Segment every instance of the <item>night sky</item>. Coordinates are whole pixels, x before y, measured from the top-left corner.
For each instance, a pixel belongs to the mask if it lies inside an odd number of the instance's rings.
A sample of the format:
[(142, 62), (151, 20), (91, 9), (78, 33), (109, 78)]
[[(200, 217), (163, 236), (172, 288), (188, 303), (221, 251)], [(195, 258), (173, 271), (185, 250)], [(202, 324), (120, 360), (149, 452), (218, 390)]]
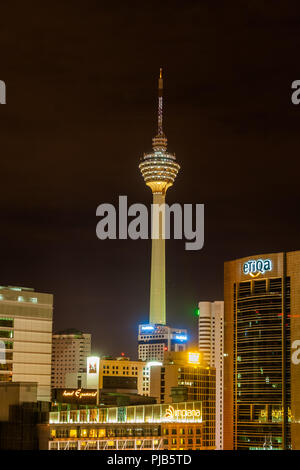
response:
[(151, 140), (156, 132), (157, 80), (160, 66), (164, 71), (164, 127), (171, 152), (175, 152), (182, 169), (174, 185), (167, 193), (167, 203), (205, 203), (205, 247), (199, 251), (184, 251), (184, 241), (167, 241), (167, 320), (170, 325), (189, 328), (190, 338), (195, 338), (196, 320), (194, 310), (199, 300), (223, 300), (223, 264), (226, 260), (267, 252), (300, 249), (299, 180), (300, 107), (291, 103), (291, 82), (300, 78), (300, 21), (296, 7), (299, 2), (243, 1), (104, 2), (97, 0), (54, 1), (12, 1), (1, 4), (0, 27), (0, 79), (7, 83), (7, 104), (0, 107), (1, 189), (0, 207), (1, 225), (1, 269), (0, 284), (33, 287), (37, 290), (54, 294), (54, 330), (73, 327), (92, 333), (93, 353), (118, 355), (122, 350), (133, 358), (137, 356), (137, 325), (148, 319), (151, 240), (99, 241), (96, 236), (96, 207), (105, 202), (116, 204), (120, 195), (127, 195), (129, 203), (151, 203), (151, 191), (145, 185), (138, 169), (139, 157), (151, 149)]

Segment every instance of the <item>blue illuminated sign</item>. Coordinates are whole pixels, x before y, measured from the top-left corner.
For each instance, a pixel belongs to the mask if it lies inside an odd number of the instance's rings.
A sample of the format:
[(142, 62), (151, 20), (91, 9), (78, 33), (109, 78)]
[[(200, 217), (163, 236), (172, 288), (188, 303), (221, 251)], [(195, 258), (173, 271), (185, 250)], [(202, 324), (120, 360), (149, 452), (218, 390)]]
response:
[(187, 340), (187, 336), (185, 335), (177, 335), (176, 334), (175, 339), (182, 341), (186, 341)]
[(154, 326), (143, 326), (141, 327), (142, 331), (152, 331), (154, 330)]
[(253, 277), (255, 277), (259, 275), (259, 274), (263, 274), (267, 271), (271, 271), (272, 269), (272, 261), (269, 259), (259, 259), (257, 260), (250, 260), (244, 263), (243, 266), (243, 273), (246, 275), (250, 274)]

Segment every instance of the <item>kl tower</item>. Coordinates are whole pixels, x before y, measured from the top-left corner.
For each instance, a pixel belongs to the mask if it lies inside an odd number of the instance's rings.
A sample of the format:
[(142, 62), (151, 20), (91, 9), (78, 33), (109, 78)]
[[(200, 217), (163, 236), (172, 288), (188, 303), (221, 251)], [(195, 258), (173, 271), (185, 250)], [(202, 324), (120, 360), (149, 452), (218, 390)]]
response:
[[(153, 196), (153, 204), (161, 205), (165, 203), (167, 189), (172, 186), (174, 182), (180, 167), (174, 155), (167, 152), (167, 139), (163, 131), (163, 86), (162, 69), (160, 69), (160, 74), (158, 82), (158, 130), (157, 134), (152, 140), (153, 152), (145, 154), (139, 167), (146, 184), (151, 189)], [(152, 235), (157, 234), (158, 238), (152, 238), (151, 275), (150, 298), (150, 323), (157, 324), (166, 324), (166, 304), (165, 281), (165, 239), (163, 235), (163, 223), (164, 211), (162, 211), (162, 216), (157, 221), (155, 217), (152, 226)], [(153, 224), (159, 223), (158, 227)]]
[(149, 324), (139, 326), (139, 359), (148, 360), (162, 359), (164, 350), (183, 350), (174, 346), (175, 332), (179, 338), (180, 336), (179, 345), (186, 341), (186, 330), (174, 330), (167, 326), (163, 327), (166, 323), (166, 301), (165, 278), (165, 253), (164, 220), (165, 214), (164, 207), (167, 189), (172, 186), (179, 171), (180, 167), (176, 160), (175, 155), (167, 152), (167, 139), (163, 131), (163, 86), (162, 69), (160, 69), (160, 73), (158, 81), (158, 129), (157, 134), (152, 140), (153, 151), (149, 153), (144, 154), (139, 165), (140, 170), (147, 186), (149, 186), (153, 195), (153, 205), (162, 205), (161, 216), (152, 218), (152, 243), (151, 266), (150, 301)]

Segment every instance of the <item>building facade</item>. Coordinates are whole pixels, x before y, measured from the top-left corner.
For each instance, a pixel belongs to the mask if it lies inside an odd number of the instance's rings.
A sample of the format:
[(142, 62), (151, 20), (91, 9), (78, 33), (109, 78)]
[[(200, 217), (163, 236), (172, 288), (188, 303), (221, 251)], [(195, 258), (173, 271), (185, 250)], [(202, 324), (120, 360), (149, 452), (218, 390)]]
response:
[(63, 411), (54, 411), (50, 413), (49, 428), (50, 426), (49, 450), (173, 450), (200, 450), (205, 449), (203, 438), (202, 404), (198, 401), (190, 401), (185, 403), (140, 405), (134, 406), (76, 409), (67, 409)]
[(131, 391), (143, 396), (143, 376), (144, 378), (143, 372), (146, 365), (143, 361), (131, 361), (129, 357), (121, 356), (116, 358), (106, 358), (100, 359), (99, 374), (99, 388), (108, 390), (112, 389), (116, 390), (121, 389)]
[(215, 301), (213, 302), (199, 302), (198, 344), (200, 350), (206, 363), (211, 367), (216, 368), (216, 450), (223, 450), (223, 365), (224, 343), (224, 301)]
[(165, 351), (185, 351), (188, 337), (187, 336), (187, 330), (185, 329), (172, 328), (166, 325), (144, 324), (139, 325), (138, 346), (138, 358), (143, 361), (163, 361)]
[(162, 365), (153, 366), (151, 369), (150, 388), (150, 396), (156, 398), (158, 403), (169, 403), (189, 401), (198, 401), (202, 403), (203, 430), (202, 435), (202, 445), (207, 449), (215, 449), (215, 417), (216, 410), (215, 406), (216, 394), (216, 373), (215, 368), (209, 367), (203, 360), (200, 353), (196, 352), (166, 352)]
[(81, 387), (86, 385), (86, 368), (87, 358), (91, 353), (91, 334), (83, 333), (75, 329), (68, 329), (53, 335), (52, 342), (52, 361), (51, 384), (52, 388)]
[(9, 287), (0, 287), (0, 382), (37, 382), (37, 399), (43, 401), (50, 401), (51, 393), (51, 354), (53, 307), (53, 298), (51, 294), (40, 293), (28, 288), (7, 286)]
[(47, 450), (49, 438), (49, 415), (50, 403), (43, 401), (37, 401), (38, 384), (35, 382), (0, 382), (0, 450)]
[(224, 358), (224, 449), (300, 449), (300, 360), (299, 356), (300, 334), (300, 251), (284, 253), (274, 253), (252, 256), (225, 263), (224, 273), (225, 329)]

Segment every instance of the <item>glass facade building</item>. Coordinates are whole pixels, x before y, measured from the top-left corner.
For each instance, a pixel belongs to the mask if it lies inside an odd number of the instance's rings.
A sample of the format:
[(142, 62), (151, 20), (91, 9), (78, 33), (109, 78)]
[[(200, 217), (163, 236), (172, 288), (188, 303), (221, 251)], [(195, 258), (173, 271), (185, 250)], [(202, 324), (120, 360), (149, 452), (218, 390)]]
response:
[(215, 449), (215, 433), (216, 411), (215, 405), (216, 395), (216, 370), (202, 363), (201, 358), (201, 354), (196, 352), (166, 352), (162, 365), (157, 365), (152, 367), (150, 377), (150, 396), (156, 398), (158, 403), (170, 403), (188, 401), (199, 401), (202, 405), (203, 429), (202, 436), (203, 448), (213, 450)]
[(290, 252), (255, 256), (225, 263), (225, 285), (224, 289), (225, 305), (224, 389), (224, 448), (240, 450), (273, 449), (299, 449), (299, 415), (300, 409), (299, 402), (300, 368), (293, 354), (300, 332), (299, 308), (300, 300), (300, 252)]

